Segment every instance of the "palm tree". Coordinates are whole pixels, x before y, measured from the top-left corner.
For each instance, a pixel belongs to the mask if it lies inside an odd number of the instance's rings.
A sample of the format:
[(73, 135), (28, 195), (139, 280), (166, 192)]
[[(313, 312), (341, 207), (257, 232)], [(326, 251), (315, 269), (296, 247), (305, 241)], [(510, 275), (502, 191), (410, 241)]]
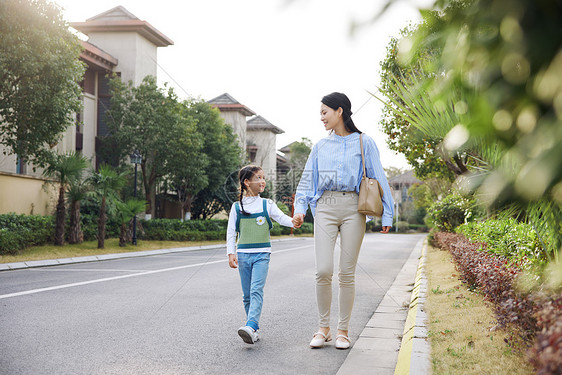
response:
[(75, 152), (70, 152), (63, 154), (53, 154), (49, 162), (47, 167), (43, 173), (46, 177), (55, 179), (59, 186), (59, 196), (56, 211), (56, 220), (54, 244), (61, 247), (64, 243), (65, 218), (66, 214), (65, 201), (65, 192), (68, 186), (72, 181), (80, 179), (83, 171), (86, 167), (88, 163), (87, 159), (83, 156)]
[(70, 203), (70, 220), (68, 240), (69, 244), (78, 244), (83, 242), (83, 233), (81, 228), (80, 211), (80, 201), (87, 197), (90, 186), (83, 180), (76, 180), (71, 182), (67, 192), (68, 200)]
[(105, 233), (105, 229), (107, 218), (106, 212), (107, 198), (115, 197), (117, 194), (126, 183), (126, 173), (117, 173), (110, 165), (100, 165), (98, 172), (93, 173), (89, 180), (96, 191), (101, 197), (101, 202), (98, 223), (98, 248), (104, 248)]
[(116, 216), (121, 228), (120, 231), (119, 244), (120, 248), (125, 246), (130, 237), (128, 231), (128, 227), (132, 219), (138, 214), (146, 210), (146, 201), (134, 199), (130, 199), (125, 202), (118, 201), (116, 207)]

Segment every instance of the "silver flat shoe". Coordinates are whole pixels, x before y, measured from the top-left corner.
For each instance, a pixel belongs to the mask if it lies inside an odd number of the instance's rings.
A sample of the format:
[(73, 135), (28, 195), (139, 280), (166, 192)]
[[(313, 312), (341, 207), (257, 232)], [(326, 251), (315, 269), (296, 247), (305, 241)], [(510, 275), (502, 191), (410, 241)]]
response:
[(313, 338), (310, 343), (310, 347), (313, 348), (322, 348), (326, 342), (332, 341), (331, 340), (331, 333), (325, 334), (319, 331), (320, 332), (316, 332), (313, 336)]
[(349, 349), (350, 347), (350, 339), (348, 336), (342, 335), (338, 335), (336, 338), (335, 343), (335, 347), (342, 350)]

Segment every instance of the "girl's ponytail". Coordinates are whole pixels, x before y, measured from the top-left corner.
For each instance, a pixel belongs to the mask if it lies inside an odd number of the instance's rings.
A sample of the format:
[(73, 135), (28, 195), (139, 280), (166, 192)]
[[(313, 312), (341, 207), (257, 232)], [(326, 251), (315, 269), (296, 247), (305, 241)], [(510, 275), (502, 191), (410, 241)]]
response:
[(242, 214), (245, 215), (250, 215), (246, 212), (245, 211), (243, 205), (243, 192), (245, 189), (245, 187), (242, 183), (239, 196), (239, 200)]

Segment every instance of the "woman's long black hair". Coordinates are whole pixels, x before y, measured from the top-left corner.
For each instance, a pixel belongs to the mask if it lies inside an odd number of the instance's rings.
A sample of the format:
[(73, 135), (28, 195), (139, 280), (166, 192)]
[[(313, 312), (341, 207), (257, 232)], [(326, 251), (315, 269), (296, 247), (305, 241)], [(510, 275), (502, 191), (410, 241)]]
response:
[(242, 197), (243, 199), (243, 194), (246, 189), (244, 182), (246, 179), (250, 180), (254, 175), (254, 174), (262, 169), (261, 167), (254, 165), (248, 165), (240, 169), (239, 174), (239, 181), (240, 185), (239, 190), (240, 191), (239, 195), (239, 199), (241, 210), (243, 215), (249, 215), (249, 213), (245, 212), (243, 206)]
[(338, 108), (342, 108), (343, 112), (342, 115), (344, 122), (345, 129), (349, 132), (352, 133), (356, 132), (360, 134), (362, 133), (355, 125), (351, 117), (352, 113), (351, 108), (351, 103), (349, 99), (345, 94), (337, 92), (332, 93), (327, 95), (322, 98), (321, 102), (327, 106), (337, 111)]

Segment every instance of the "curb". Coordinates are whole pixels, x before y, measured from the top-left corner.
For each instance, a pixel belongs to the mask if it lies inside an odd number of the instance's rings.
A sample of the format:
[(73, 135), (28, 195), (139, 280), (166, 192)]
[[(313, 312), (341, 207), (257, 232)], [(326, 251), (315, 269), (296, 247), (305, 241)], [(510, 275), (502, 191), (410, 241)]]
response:
[(424, 305), (427, 293), (427, 280), (425, 273), (427, 243), (424, 243), (410, 302), (408, 314), (405, 325), (397, 363), (394, 374), (396, 375), (411, 374), (430, 374), (430, 363), (429, 359), (430, 345), (427, 339), (428, 333), (426, 325), (427, 315), (424, 310)]
[[(361, 333), (336, 375), (359, 375), (366, 374), (389, 375), (394, 374), (399, 364), (399, 357), (402, 345), (400, 338), (406, 330), (405, 326), (408, 316), (408, 307), (411, 303), (413, 297), (412, 282), (416, 278), (419, 270), (420, 258), (424, 249), (425, 237), (418, 241), (407, 260), (381, 301), (373, 315)], [(428, 352), (419, 353), (422, 359), (428, 356)]]
[[(4, 271), (17, 270), (32, 268), (53, 266), (79, 263), (94, 262), (118, 259), (140, 257), (166, 254), (202, 250), (226, 248), (226, 244), (216, 244), (214, 245), (208, 245), (188, 247), (173, 248), (157, 250), (151, 250), (132, 252), (119, 253), (69, 258), (65, 258), (9, 263), (0, 263), (0, 272)], [(282, 239), (270, 240), (274, 242), (297, 240), (301, 238), (288, 238), (286, 239)]]

